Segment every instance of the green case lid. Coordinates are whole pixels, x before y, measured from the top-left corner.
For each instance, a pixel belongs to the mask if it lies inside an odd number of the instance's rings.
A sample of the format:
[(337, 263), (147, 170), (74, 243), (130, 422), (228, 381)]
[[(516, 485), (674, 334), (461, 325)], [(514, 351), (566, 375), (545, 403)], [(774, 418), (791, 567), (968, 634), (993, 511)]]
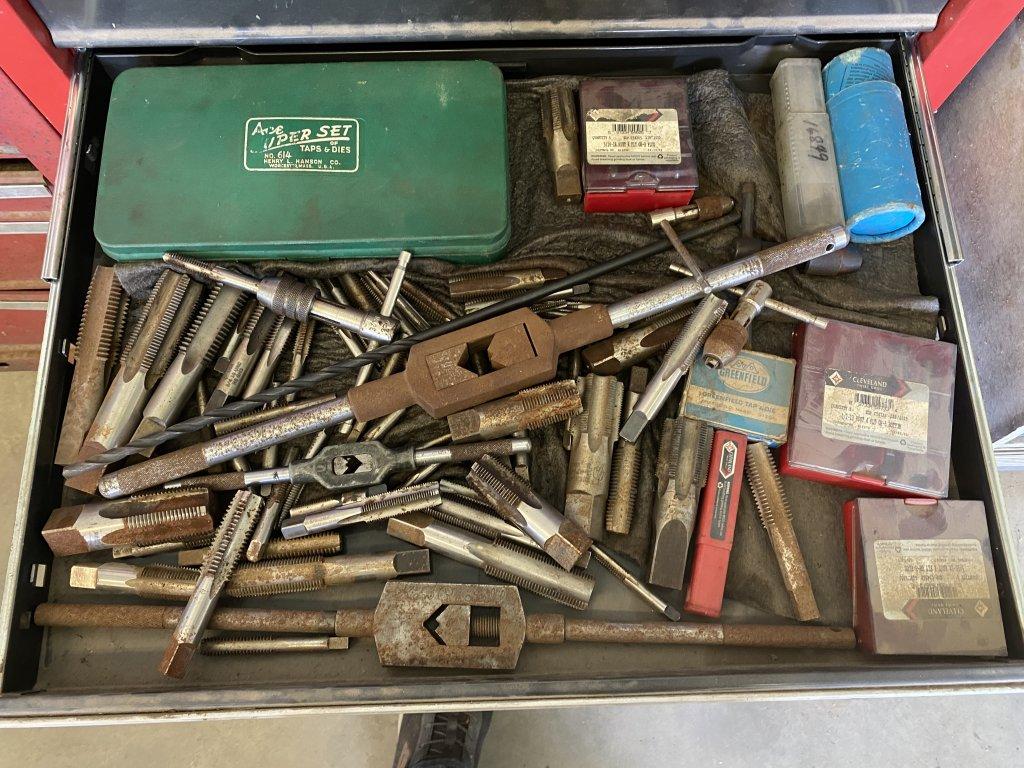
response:
[(197, 253), (206, 258), (276, 258), (307, 259), (393, 256), (400, 250), (462, 262), (492, 261), (502, 253), (510, 234), (505, 90), (501, 72), (489, 62), (378, 62), (133, 68), (114, 80), (103, 147), (94, 231), (105, 251), (116, 260), (154, 259), (167, 250)]

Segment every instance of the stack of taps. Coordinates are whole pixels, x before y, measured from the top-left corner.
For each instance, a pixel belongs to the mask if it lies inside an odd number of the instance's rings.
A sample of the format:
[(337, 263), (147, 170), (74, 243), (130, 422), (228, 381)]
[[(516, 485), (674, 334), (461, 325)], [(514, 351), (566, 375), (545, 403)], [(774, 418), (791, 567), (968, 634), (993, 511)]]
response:
[[(133, 324), (129, 322), (129, 302), (112, 268), (99, 266), (93, 276), (75, 352), (76, 363), (55, 461), (64, 466), (68, 494), (90, 494), (54, 511), (42, 534), (58, 557), (109, 551), (116, 562), (78, 561), (70, 570), (71, 587), (185, 602), (184, 608), (133, 614), (100, 605), (43, 605), (35, 620), (46, 626), (173, 626), (161, 672), (183, 677), (195, 654), (343, 650), (340, 631), (315, 638), (289, 638), (300, 618), (282, 615), (264, 621), (219, 610), (219, 601), (337, 588), (358, 581), (383, 581), (431, 573), (431, 554), (457, 561), (511, 587), (495, 592), (469, 584), (389, 585), (367, 626), (345, 625), (345, 637), (373, 636), (383, 663), (494, 667), (505, 643), (542, 642), (535, 633), (557, 624), (562, 641), (728, 643), (843, 648), (851, 639), (813, 627), (685, 624), (678, 606), (701, 489), (707, 477), (710, 427), (677, 414), (662, 421), (649, 560), (640, 576), (611, 551), (614, 537), (631, 533), (643, 449), (640, 437), (665, 408), (692, 365), (725, 366), (747, 345), (750, 324), (763, 309), (817, 324), (823, 320), (773, 298), (763, 277), (843, 248), (849, 240), (843, 227), (830, 228), (703, 270), (683, 243), (737, 223), (729, 198), (701, 198), (692, 206), (653, 213), (650, 222), (668, 239), (620, 258), (622, 265), (672, 248), (685, 276), (616, 302), (591, 299), (587, 282), (617, 265), (597, 265), (574, 275), (552, 268), (466, 270), (450, 280), (447, 299), (409, 276), (410, 253), (402, 252), (389, 276), (370, 271), (305, 282), (283, 273), (265, 278), (173, 253)], [(519, 589), (579, 612), (589, 607), (596, 586), (591, 559), (655, 612), (686, 629), (667, 634), (652, 623), (589, 622), (539, 614), (525, 617), (518, 637)], [(757, 502), (801, 620), (818, 616), (769, 453), (748, 465)], [(530, 475), (551, 470), (530, 459), (535, 431), (561, 423), (568, 455), (564, 505), (536, 493)], [(417, 651), (408, 635), (396, 651), (388, 629), (418, 619), (413, 604), (442, 616), (444, 606), (491, 607), (510, 614), (490, 626), (454, 618), (433, 628)], [(389, 445), (387, 437), (415, 407), (446, 426), (443, 436), (417, 445)], [(343, 535), (384, 526), (392, 542), (417, 548), (343, 555)], [(336, 334), (350, 356), (320, 371), (305, 371), (318, 333)], [(348, 392), (304, 397), (299, 393), (345, 369), (357, 374)], [(471, 630), (500, 639), (491, 656), (468, 650)], [(255, 629), (272, 632), (269, 637), (207, 636), (207, 632)], [(159, 452), (161, 444), (191, 433), (198, 441)], [(307, 487), (328, 495), (302, 504)], [(698, 224), (677, 234), (678, 221)]]

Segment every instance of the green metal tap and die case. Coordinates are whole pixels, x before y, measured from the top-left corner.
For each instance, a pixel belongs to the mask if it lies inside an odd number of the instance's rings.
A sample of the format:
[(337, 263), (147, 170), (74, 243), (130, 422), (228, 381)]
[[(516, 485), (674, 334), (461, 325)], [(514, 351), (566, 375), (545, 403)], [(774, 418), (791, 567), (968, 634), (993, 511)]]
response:
[(490, 262), (500, 256), (510, 236), (505, 89), (500, 69), (484, 60), (282, 64), (251, 66), (136, 68), (123, 73), (114, 80), (105, 134), (94, 231), (105, 252), (116, 260), (153, 259), (170, 249), (212, 258), (326, 259), (394, 256), (401, 250), (461, 262)]

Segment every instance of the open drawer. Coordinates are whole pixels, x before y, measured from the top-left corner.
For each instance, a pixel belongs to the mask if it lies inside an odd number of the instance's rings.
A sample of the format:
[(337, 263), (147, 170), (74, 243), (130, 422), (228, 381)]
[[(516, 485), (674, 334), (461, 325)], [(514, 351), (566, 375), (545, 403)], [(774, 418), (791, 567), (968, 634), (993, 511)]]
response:
[[(653, 697), (859, 694), (907, 689), (918, 691), (1017, 686), (1024, 681), (1021, 589), (999, 487), (955, 274), (959, 249), (911, 37), (885, 36), (820, 39), (784, 36), (686, 41), (633, 39), (629, 44), (597, 43), (384, 48), (380, 47), (150, 50), (85, 54), (81, 118), (62, 269), (51, 296), (32, 425), (2, 612), (3, 677), (0, 718), (89, 720), (114, 717), (196, 717), (213, 712), (238, 716), (329, 708), (363, 709), (496, 708), (533, 703), (634, 701)], [(99, 150), (112, 78), (129, 67), (212, 63), (423, 58), (478, 58), (496, 62), (508, 78), (621, 72), (690, 72), (718, 65), (731, 71), (743, 88), (767, 91), (769, 74), (780, 59), (793, 56), (830, 57), (861, 45), (879, 45), (893, 53), (907, 109), (928, 217), (914, 236), (922, 291), (940, 298), (945, 340), (959, 344), (952, 453), (954, 484), (961, 498), (982, 500), (986, 506), (1009, 651), (1007, 660), (874, 658), (855, 652), (790, 651), (575, 644), (525, 648), (515, 672), (489, 673), (383, 668), (371, 641), (355, 641), (346, 653), (313, 656), (228, 658), (197, 666), (183, 683), (164, 679), (155, 672), (167, 633), (55, 630), (48, 635), (30, 624), (31, 609), (50, 598), (68, 600), (65, 566), (55, 563), (39, 532), (60, 498), (62, 478), (51, 462), (71, 376), (65, 353), (77, 328), (96, 248), (92, 228)], [(370, 606), (379, 588), (276, 598), (283, 607)], [(646, 620), (650, 613), (625, 614), (613, 599), (620, 591), (601, 587), (612, 579), (601, 572), (592, 608), (599, 614)], [(438, 580), (456, 576), (459, 570), (438, 556), (434, 573)], [(527, 598), (527, 611), (543, 606)]]

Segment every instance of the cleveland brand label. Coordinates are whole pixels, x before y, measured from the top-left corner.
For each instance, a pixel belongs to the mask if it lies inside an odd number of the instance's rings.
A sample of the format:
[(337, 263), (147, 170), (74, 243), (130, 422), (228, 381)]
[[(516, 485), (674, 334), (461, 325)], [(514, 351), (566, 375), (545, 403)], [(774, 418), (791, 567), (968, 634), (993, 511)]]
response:
[(677, 109), (632, 108), (628, 109), (590, 109), (585, 116), (585, 138), (587, 161), (595, 165), (660, 165), (681, 164), (682, 158)]
[(357, 120), (350, 118), (318, 117), (253, 117), (246, 121), (243, 164), (247, 171), (294, 171), (352, 173), (359, 169), (359, 126)]
[(985, 618), (991, 611), (993, 594), (988, 580), (981, 544), (977, 539), (935, 540), (879, 540), (874, 542), (875, 564), (883, 614), (886, 619), (897, 621)]
[(896, 378), (856, 373), (832, 368), (825, 369), (821, 434), (826, 437), (849, 442), (919, 454), (927, 453), (928, 433), (929, 388), (924, 384), (900, 380)]
[(709, 534), (712, 539), (724, 541), (727, 533), (730, 503), (734, 490), (738, 449), (737, 443), (731, 439), (722, 444), (721, 457), (717, 469), (711, 522)]

